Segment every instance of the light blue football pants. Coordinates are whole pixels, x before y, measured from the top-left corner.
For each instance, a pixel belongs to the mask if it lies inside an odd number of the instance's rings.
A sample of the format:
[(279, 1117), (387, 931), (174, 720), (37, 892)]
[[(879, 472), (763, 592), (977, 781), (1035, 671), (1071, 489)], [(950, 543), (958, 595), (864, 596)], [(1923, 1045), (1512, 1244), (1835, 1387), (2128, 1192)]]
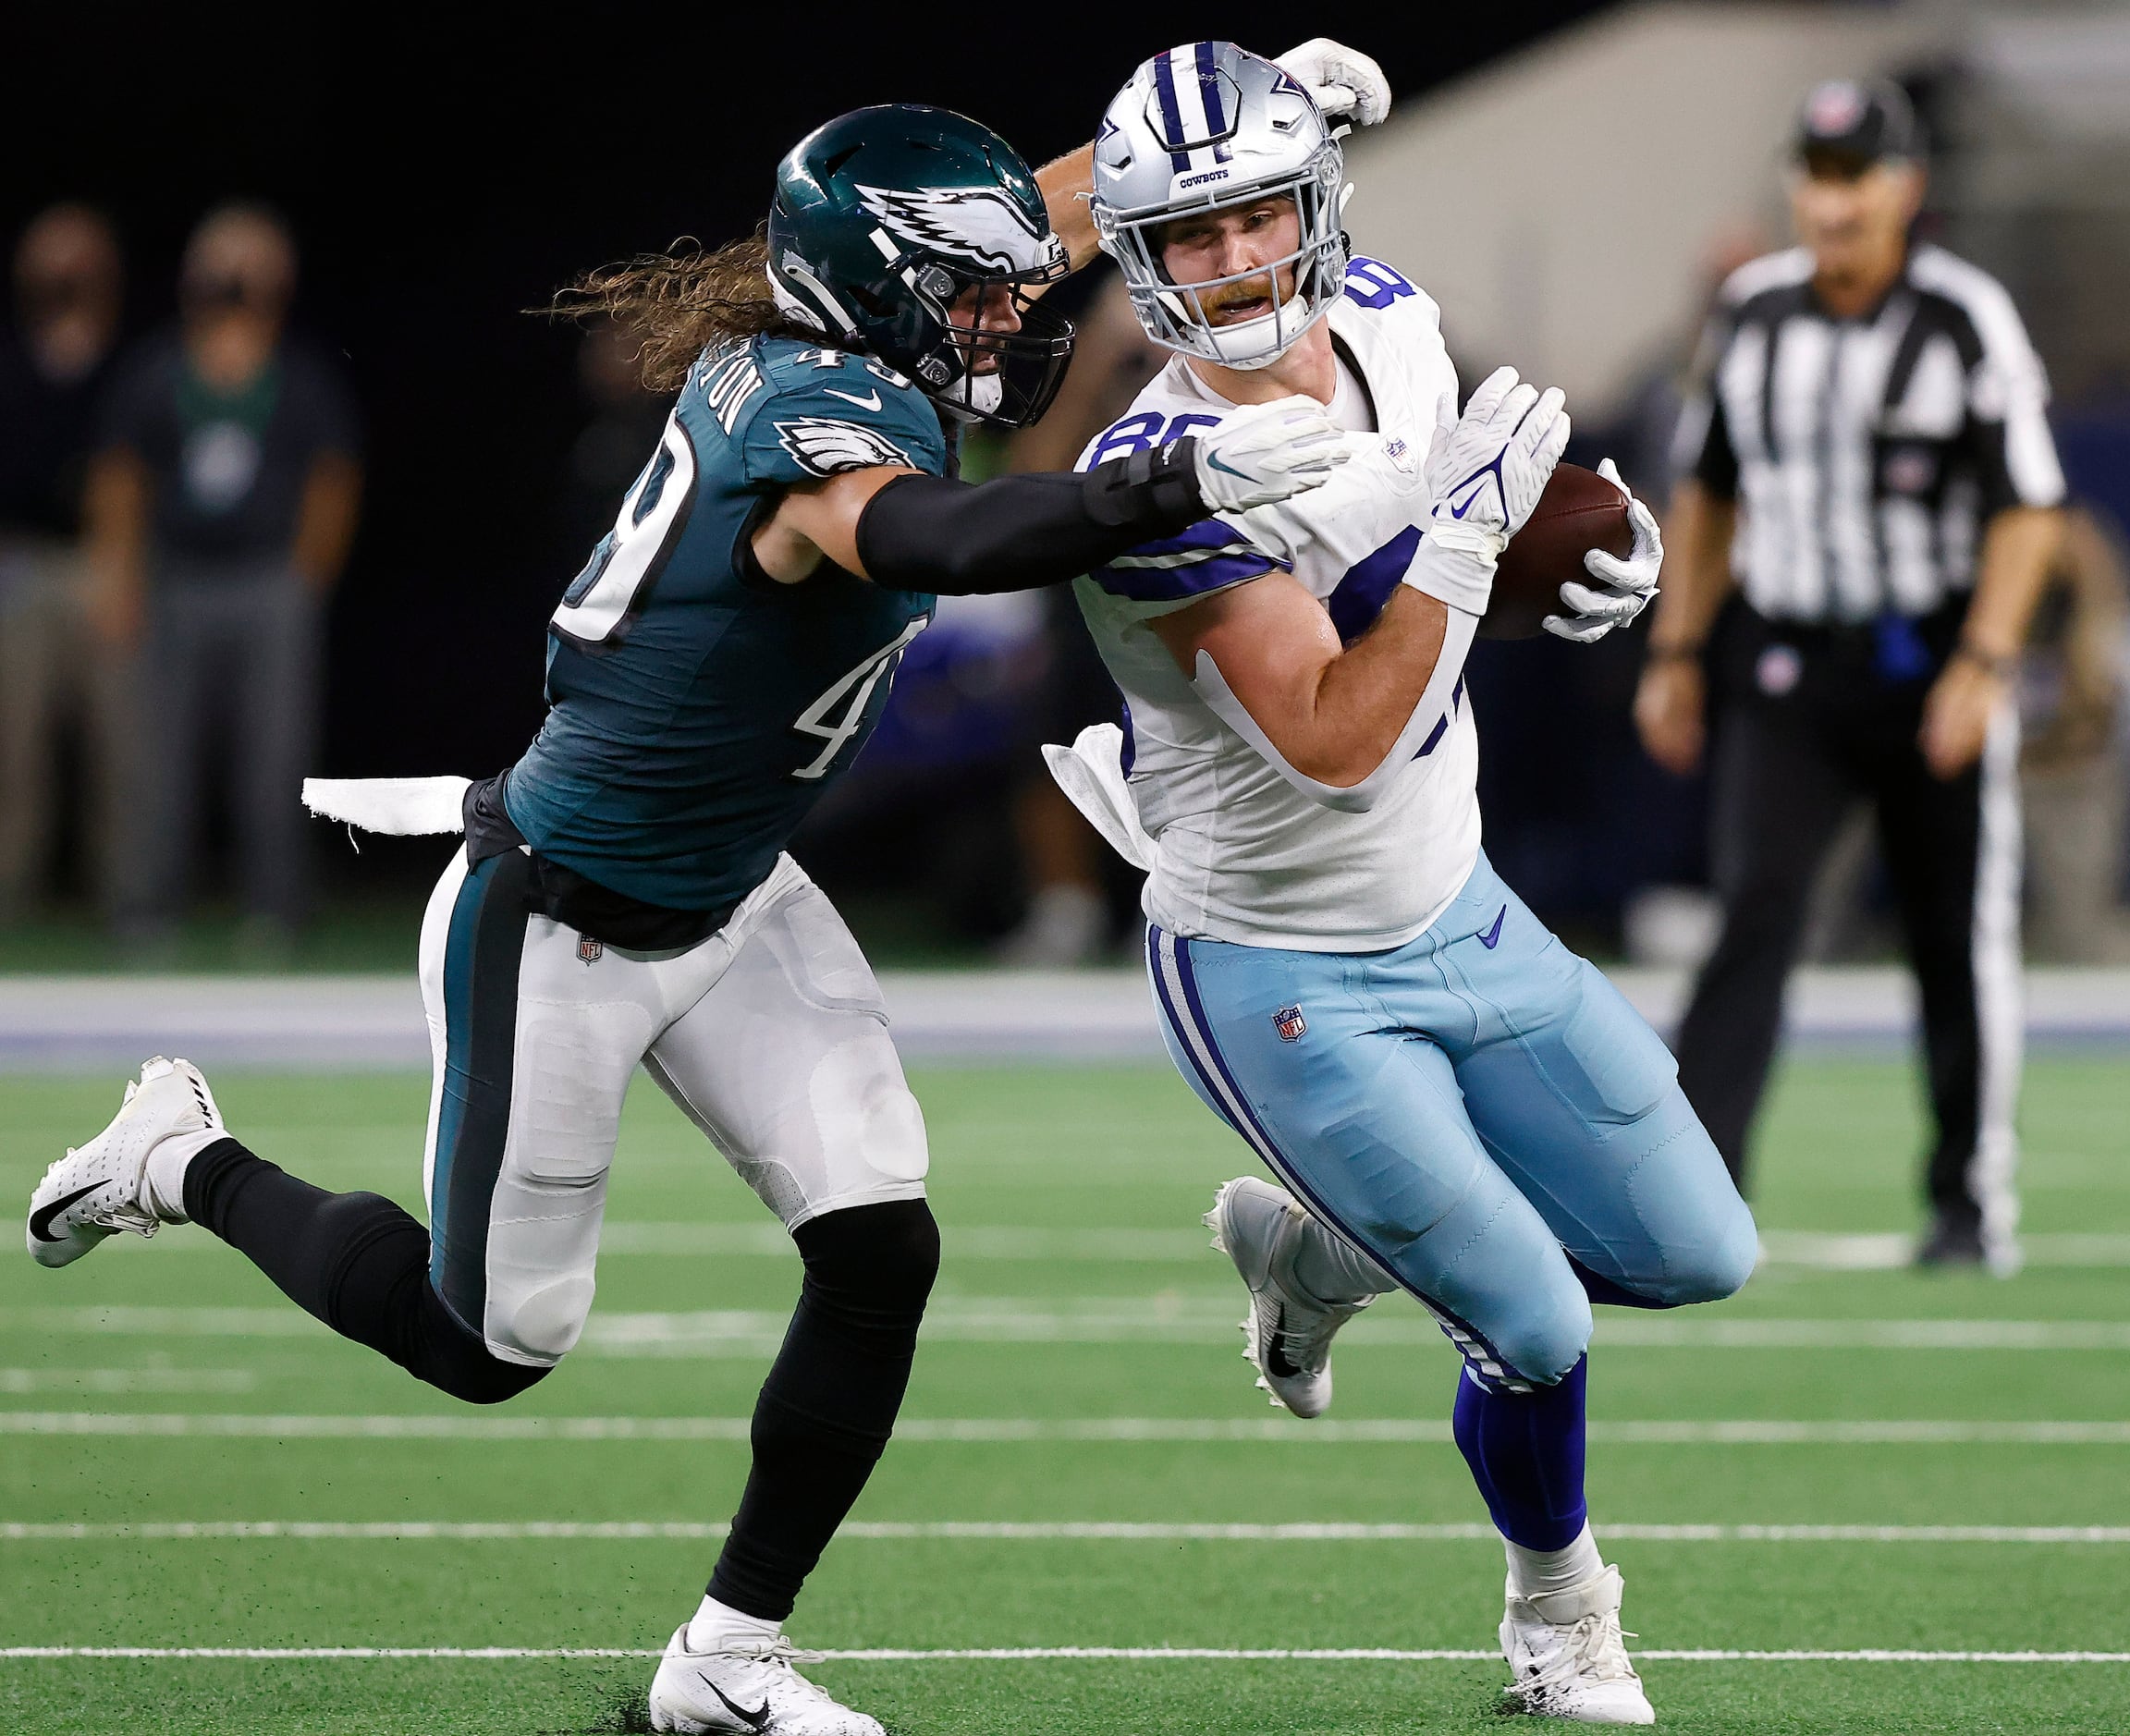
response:
[(1592, 1327), (1591, 1300), (1662, 1307), (1722, 1298), (1743, 1286), (1757, 1258), (1757, 1232), (1750, 1214), (1677, 1082), (1673, 1057), (1618, 990), (1540, 923), (1482, 858), (1458, 897), (1434, 926), (1401, 948), (1365, 954), (1308, 953), (1148, 933), (1148, 962), (1169, 1051), (1188, 1082), (1316, 1216), (1369, 1255), (1435, 1314), (1479, 1376), (1515, 1384), (1557, 1382), (1584, 1355)]

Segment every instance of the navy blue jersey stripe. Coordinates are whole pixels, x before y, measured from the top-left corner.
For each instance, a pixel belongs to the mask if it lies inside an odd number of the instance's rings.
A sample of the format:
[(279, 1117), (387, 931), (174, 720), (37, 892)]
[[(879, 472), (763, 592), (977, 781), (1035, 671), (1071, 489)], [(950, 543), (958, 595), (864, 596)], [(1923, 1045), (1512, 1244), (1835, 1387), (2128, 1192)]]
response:
[(1231, 545), (1249, 546), (1245, 535), (1218, 519), (1208, 519), (1191, 525), (1175, 536), (1150, 541), (1134, 546), (1124, 558), (1132, 559), (1206, 549), (1220, 549)]
[(1409, 528), (1348, 569), (1327, 600), (1326, 607), (1343, 643), (1350, 644), (1372, 625), (1411, 566), (1422, 534), (1417, 526)]
[(1100, 568), (1089, 576), (1107, 593), (1135, 602), (1176, 601), (1203, 594), (1279, 569), (1272, 559), (1255, 554), (1218, 556), (1175, 567), (1135, 568)]
[(446, 1054), (431, 1193), (431, 1284), (455, 1319), (477, 1336), (483, 1333), (486, 1282), (485, 1260), (493, 1197), (508, 1133), (517, 1030), (518, 984), (526, 923), (531, 859), (523, 850), (509, 850), (471, 869), (455, 901), (447, 935), (443, 986), (446, 1015)]
[(1462, 673), (1452, 691), (1451, 706), (1438, 722), (1414, 757), (1417, 759), (1428, 756), (1439, 744), (1455, 715), (1464, 691), (1464, 680)]

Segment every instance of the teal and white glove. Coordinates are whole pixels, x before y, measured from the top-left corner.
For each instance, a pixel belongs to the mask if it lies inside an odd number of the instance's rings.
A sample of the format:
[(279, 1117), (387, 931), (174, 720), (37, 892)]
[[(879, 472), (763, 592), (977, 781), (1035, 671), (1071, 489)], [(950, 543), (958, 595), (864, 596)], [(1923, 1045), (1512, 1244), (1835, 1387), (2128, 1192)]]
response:
[(1623, 560), (1602, 550), (1589, 550), (1585, 558), (1585, 569), (1600, 583), (1594, 588), (1572, 581), (1562, 585), (1559, 595), (1570, 613), (1546, 617), (1541, 624), (1548, 633), (1579, 643), (1591, 643), (1634, 618), (1657, 593), (1663, 556), (1660, 532), (1653, 513), (1628, 491), (1612, 459), (1602, 460), (1597, 471), (1628, 495), (1628, 511), (1634, 536), (1632, 550)]
[(1241, 409), (1212, 428), (1194, 432), (1194, 474), (1201, 498), (1209, 515), (1228, 514), (1275, 503), (1319, 486), (1353, 455), (1346, 440), (1323, 406), (1309, 397), (1298, 395)]
[(1502, 367), (1479, 385), (1460, 418), (1445, 410), (1425, 468), (1426, 488), (1433, 504), (1430, 520), (1403, 581), (1474, 616), (1485, 615), (1496, 564), (1508, 541), (1529, 519), (1567, 444), (1572, 428), (1561, 390), (1521, 384), (1513, 368)]
[(1276, 57), (1274, 63), (1304, 88), (1328, 123), (1364, 127), (1378, 124), (1389, 115), (1392, 93), (1379, 66), (1374, 59), (1328, 38), (1315, 38)]

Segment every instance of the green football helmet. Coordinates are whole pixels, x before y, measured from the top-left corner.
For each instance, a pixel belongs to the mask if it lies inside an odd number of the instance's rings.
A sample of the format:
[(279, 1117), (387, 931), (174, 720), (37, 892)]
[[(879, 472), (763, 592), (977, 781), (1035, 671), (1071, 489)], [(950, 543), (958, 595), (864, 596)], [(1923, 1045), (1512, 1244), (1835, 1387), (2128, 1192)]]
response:
[[(1023, 159), (998, 134), (952, 110), (898, 104), (855, 110), (824, 125), (797, 144), (779, 164), (767, 233), (770, 277), (777, 301), (791, 320), (899, 370), (949, 413), (1018, 428), (1037, 421), (1055, 395), (1071, 354), (1072, 326), (1029, 293), (1067, 275), (1064, 247), (1051, 231), (1040, 192)], [(1005, 287), (1020, 324), (1017, 332), (974, 330), (951, 319), (955, 302), (973, 287), (982, 306), (993, 285)]]

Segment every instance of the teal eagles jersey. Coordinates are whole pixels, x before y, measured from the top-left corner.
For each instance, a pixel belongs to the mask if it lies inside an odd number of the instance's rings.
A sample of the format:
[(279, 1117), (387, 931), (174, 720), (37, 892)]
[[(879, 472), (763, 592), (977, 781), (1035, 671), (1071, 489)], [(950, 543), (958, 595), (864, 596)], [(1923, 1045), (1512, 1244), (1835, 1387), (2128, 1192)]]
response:
[(828, 565), (797, 586), (743, 576), (744, 543), (787, 487), (849, 470), (889, 463), (945, 474), (948, 445), (936, 410), (907, 379), (878, 362), (778, 337), (714, 345), (695, 363), (649, 463), (623, 501), (616, 526), (568, 589), (549, 625), (546, 721), (506, 782), (506, 808), (520, 834), (540, 853), (613, 891), (670, 910), (716, 911), (757, 886), (814, 802), (856, 756), (882, 713), (900, 652), (931, 618), (933, 596), (880, 588)]

